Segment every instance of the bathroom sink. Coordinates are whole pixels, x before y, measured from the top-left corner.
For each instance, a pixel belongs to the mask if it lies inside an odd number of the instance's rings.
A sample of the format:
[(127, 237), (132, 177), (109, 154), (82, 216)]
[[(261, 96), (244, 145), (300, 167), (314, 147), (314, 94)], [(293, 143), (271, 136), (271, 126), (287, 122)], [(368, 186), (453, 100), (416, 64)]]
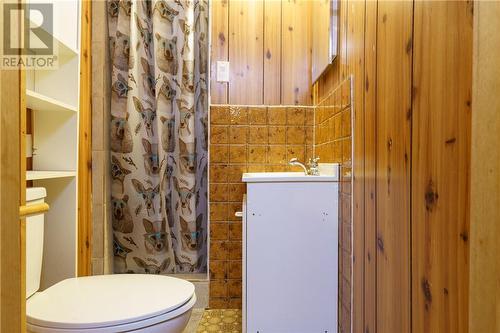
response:
[[(243, 227), (243, 293), (243, 332), (337, 332), (338, 259), (339, 199), (338, 165), (333, 164), (329, 171), (319, 164), (319, 176), (307, 175), (302, 172), (274, 172), (244, 173), (242, 178), (246, 185), (246, 195), (242, 204), (242, 211), (235, 216), (242, 217)], [(302, 268), (305, 263), (308, 269)]]
[(338, 181), (338, 172), (327, 173), (316, 176), (306, 175), (302, 172), (260, 172), (258, 173), (244, 173), (242, 179), (243, 182), (251, 183), (258, 182), (321, 182)]

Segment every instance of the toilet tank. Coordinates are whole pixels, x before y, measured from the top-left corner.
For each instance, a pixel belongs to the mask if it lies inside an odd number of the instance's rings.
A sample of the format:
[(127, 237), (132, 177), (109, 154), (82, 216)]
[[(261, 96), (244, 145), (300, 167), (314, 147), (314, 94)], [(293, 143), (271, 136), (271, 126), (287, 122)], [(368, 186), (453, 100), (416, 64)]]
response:
[[(43, 251), (44, 229), (44, 214), (38, 214), (26, 218), (26, 296), (27, 298), (34, 294), (39, 289), (40, 285)], [(43, 203), (46, 196), (46, 189), (41, 187), (26, 188), (26, 205), (30, 205), (34, 204)]]

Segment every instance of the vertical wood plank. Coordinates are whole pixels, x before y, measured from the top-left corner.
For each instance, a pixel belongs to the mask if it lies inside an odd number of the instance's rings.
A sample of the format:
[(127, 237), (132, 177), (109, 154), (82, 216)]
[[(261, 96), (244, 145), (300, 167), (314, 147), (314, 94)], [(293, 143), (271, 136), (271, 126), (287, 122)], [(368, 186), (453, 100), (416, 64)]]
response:
[[(27, 117), (28, 113), (26, 105), (26, 72), (24, 69), (19, 71), (19, 109), (20, 121), (19, 154), (20, 190), (19, 205), (22, 206), (26, 205), (26, 188), (27, 187), (26, 176), (27, 165), (26, 150)], [(20, 279), (21, 285), (21, 293), (19, 296), (21, 300), (21, 332), (26, 332), (26, 322), (25, 318), (26, 308), (26, 232), (26, 218), (20, 220), (20, 257), (21, 261), (20, 265), (21, 269), (21, 275)]]
[(340, 83), (342, 81), (347, 77), (348, 73), (348, 60), (347, 53), (348, 45), (347, 41), (348, 21), (348, 10), (349, 0), (345, 1), (339, 1), (339, 16), (338, 39), (339, 49), (337, 59), (339, 70), (339, 75), (338, 79)]
[(265, 0), (264, 3), (264, 85), (264, 98), (263, 102), (267, 105), (277, 105), (281, 104), (281, 59), (282, 55), (281, 50), (282, 37), (281, 24), (282, 17), (281, 0)]
[(263, 104), (263, 56), (263, 0), (247, 1), (236, 0), (230, 2), (229, 11), (230, 18), (229, 23), (229, 34), (230, 32), (229, 47), (230, 72), (229, 101), (230, 104)]
[(334, 61), (329, 69), (318, 79), (314, 85), (315, 92), (314, 101), (314, 105), (318, 104), (330, 93), (332, 89), (336, 87), (340, 81), (339, 75), (340, 73), (338, 62), (338, 56)]
[(80, 77), (79, 123), (78, 150), (78, 259), (77, 267), (78, 276), (85, 276), (91, 274), (92, 222), (92, 184), (92, 179), (91, 175), (92, 167), (92, 145), (91, 141), (92, 115), (91, 109), (92, 87), (91, 37), (92, 1), (82, 1), (81, 23), (82, 27), (81, 34)]
[(472, 67), (472, 2), (416, 2), (415, 6), (413, 83), (414, 87), (413, 108), (412, 171), (412, 248), (413, 332), (468, 332), (468, 315), (469, 195), (470, 138)]
[(211, 103), (216, 104), (224, 104), (228, 103), (228, 83), (224, 82), (217, 82), (216, 67), (217, 61), (228, 61), (229, 55), (229, 5), (228, 0), (215, 0), (211, 2), (211, 15), (210, 19), (211, 25), (211, 64), (210, 93)]
[(363, 295), (364, 265), (364, 198), (365, 161), (364, 154), (365, 150), (364, 115), (364, 69), (365, 63), (364, 59), (365, 37), (365, 1), (348, 1), (348, 22), (346, 34), (349, 46), (346, 50), (347, 64), (347, 75), (351, 76), (353, 91), (353, 118), (351, 123), (353, 127), (353, 162), (352, 166), (354, 175), (353, 182), (352, 220), (353, 228), (352, 258), (353, 262), (352, 281), (351, 280), (353, 302), (351, 312), (352, 332), (364, 332), (363, 321), (364, 316)]
[(21, 174), (25, 171), (21, 169), (21, 156), (25, 158), (24, 152), (20, 148), (22, 139), (21, 134), (21, 121), (24, 117), (25, 107), (23, 100), (24, 89), (23, 80), (23, 74), (22, 70), (2, 69), (0, 75), (0, 202), (0, 332), (25, 332), (25, 261), (22, 255), (25, 255), (24, 223), (19, 218), (19, 208), (24, 199), (22, 190), (26, 187), (21, 182)]
[(497, 238), (500, 233), (500, 225), (498, 221), (500, 214), (500, 149), (498, 145), (500, 141), (500, 74), (500, 21), (500, 2), (476, 2), (474, 6), (474, 36), (472, 117), (471, 168), (470, 258), (469, 307), (469, 332), (500, 332), (500, 261), (498, 257), (500, 250), (500, 243)]
[(22, 257), (24, 244), (23, 222), (19, 220), (19, 212), (21, 193), (20, 170), (20, 140), (15, 140), (20, 137), (20, 113), (11, 111), (16, 110), (22, 111), (20, 107), (20, 72), (13, 70), (0, 70), (0, 92), (2, 97), (0, 101), (0, 143), (1, 151), (0, 184), (2, 189), (0, 199), (1, 218), (0, 241), (0, 272), (1, 276), (0, 287), (1, 296), (0, 301), (0, 331), (9, 332), (19, 332), (24, 329), (25, 297), (25, 272), (24, 261)]
[(378, 2), (377, 49), (377, 99), (376, 124), (377, 132), (376, 147), (377, 159), (376, 163), (377, 231), (377, 289), (377, 332), (410, 332), (410, 170), (411, 108), (411, 94), (412, 52), (411, 47), (413, 6), (412, 2), (383, 2)]
[(365, 186), (364, 190), (365, 202), (364, 227), (364, 242), (365, 246), (364, 271), (364, 332), (369, 333), (376, 333), (376, 296), (377, 298), (376, 286), (376, 171), (376, 79), (377, 19), (377, 2), (373, 1), (366, 1), (365, 34), (365, 69), (364, 96), (364, 132), (365, 130), (364, 177)]
[(282, 104), (296, 104), (309, 105), (311, 102), (311, 52), (310, 47), (311, 43), (310, 26), (310, 1), (306, 0), (282, 0), (282, 67), (281, 88)]

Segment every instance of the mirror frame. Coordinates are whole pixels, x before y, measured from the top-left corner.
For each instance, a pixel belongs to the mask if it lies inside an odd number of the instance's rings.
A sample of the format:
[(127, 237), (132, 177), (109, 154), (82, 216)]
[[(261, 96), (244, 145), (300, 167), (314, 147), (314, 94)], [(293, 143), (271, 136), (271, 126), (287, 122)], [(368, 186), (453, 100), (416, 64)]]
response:
[[(314, 67), (315, 69), (314, 63), (311, 67), (312, 82), (314, 83), (321, 77), (334, 61), (338, 54), (338, 35), (339, 31), (338, 27), (339, 15), (339, 0), (329, 0), (329, 23), (328, 46), (328, 51), (327, 64), (319, 71), (317, 71), (317, 75), (315, 78)], [(314, 39), (314, 33), (312, 37)]]

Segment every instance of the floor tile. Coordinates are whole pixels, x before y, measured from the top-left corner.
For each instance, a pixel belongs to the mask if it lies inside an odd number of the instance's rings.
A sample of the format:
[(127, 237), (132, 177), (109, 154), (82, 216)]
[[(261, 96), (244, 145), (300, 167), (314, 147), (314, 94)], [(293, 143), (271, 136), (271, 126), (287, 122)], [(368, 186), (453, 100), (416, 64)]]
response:
[(242, 317), (241, 310), (231, 309), (217, 309), (215, 310), (205, 310), (205, 311), (197, 329), (196, 333), (208, 333), (212, 332), (227, 333), (242, 333)]

